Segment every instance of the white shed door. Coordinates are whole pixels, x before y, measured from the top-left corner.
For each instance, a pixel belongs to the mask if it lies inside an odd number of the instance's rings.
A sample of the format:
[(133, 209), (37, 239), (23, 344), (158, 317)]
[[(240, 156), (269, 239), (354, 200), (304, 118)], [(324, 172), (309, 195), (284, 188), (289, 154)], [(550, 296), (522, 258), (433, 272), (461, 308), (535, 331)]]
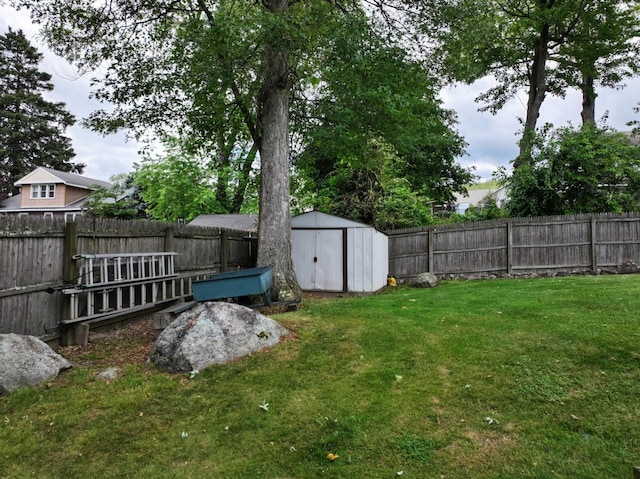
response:
[(343, 230), (292, 230), (292, 244), (294, 265), (299, 285), (303, 290), (316, 291), (344, 291)]

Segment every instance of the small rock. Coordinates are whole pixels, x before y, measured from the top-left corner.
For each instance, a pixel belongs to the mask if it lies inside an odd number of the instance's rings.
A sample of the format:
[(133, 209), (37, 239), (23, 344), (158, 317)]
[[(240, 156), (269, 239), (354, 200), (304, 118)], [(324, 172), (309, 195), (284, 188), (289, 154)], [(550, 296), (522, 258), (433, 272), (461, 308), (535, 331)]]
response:
[(96, 378), (99, 379), (107, 381), (111, 381), (117, 379), (121, 372), (121, 368), (115, 367), (111, 367), (104, 370), (96, 375)]
[(438, 286), (438, 278), (432, 273), (427, 272), (419, 274), (414, 280), (412, 284), (416, 287), (423, 288), (432, 288)]

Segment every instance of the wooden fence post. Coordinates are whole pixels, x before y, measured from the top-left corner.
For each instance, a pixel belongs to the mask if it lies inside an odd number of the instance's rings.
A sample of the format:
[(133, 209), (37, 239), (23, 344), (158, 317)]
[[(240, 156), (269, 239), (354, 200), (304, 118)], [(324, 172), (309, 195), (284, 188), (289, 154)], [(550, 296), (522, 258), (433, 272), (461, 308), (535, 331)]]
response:
[(512, 220), (508, 219), (506, 223), (506, 264), (507, 274), (510, 275), (512, 274), (512, 263), (513, 259), (512, 254), (513, 256), (512, 249), (513, 244), (512, 229)]
[(77, 274), (76, 264), (73, 256), (77, 254), (78, 234), (78, 224), (75, 222), (68, 222), (65, 226), (64, 234), (63, 253), (63, 283), (69, 283), (75, 281)]
[[(63, 247), (63, 264), (62, 279), (65, 284), (76, 282), (77, 278), (77, 268), (76, 263), (73, 257), (77, 254), (78, 236), (78, 224), (75, 222), (69, 222), (65, 224)], [(62, 328), (61, 335), (61, 345), (66, 346), (71, 345), (75, 343), (75, 332), (73, 328)], [(71, 318), (70, 296), (62, 295), (62, 304), (60, 312), (60, 320), (67, 320)]]
[(229, 240), (226, 230), (222, 229), (220, 231), (220, 254), (221, 268), (221, 272), (224, 272), (228, 270), (230, 250), (228, 242)]
[(428, 239), (428, 272), (434, 273), (434, 236), (435, 230), (431, 228), (427, 229)]
[(593, 215), (591, 218), (590, 225), (591, 240), (590, 251), (592, 266), (592, 270), (595, 274), (597, 271), (597, 223), (596, 219)]
[(172, 226), (167, 226), (165, 230), (164, 247), (164, 252), (175, 252), (175, 228)]

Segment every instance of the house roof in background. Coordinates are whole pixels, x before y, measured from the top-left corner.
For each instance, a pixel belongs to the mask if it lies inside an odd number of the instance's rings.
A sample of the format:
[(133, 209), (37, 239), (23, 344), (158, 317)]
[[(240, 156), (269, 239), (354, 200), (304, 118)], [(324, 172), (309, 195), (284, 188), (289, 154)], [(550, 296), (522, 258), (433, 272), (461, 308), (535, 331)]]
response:
[(99, 186), (110, 189), (113, 185), (111, 183), (99, 180), (76, 174), (66, 172), (62, 172), (54, 169), (43, 167), (39, 167), (14, 183), (17, 187), (26, 184), (57, 183), (62, 183), (66, 185), (88, 189), (92, 189), (92, 187)]
[(0, 201), (0, 210), (9, 209), (19, 209), (21, 205), (21, 194), (16, 194), (18, 195), (11, 196), (7, 198), (3, 201)]
[(246, 215), (242, 214), (216, 214), (218, 215), (201, 214), (189, 223), (190, 225), (208, 227), (213, 227), (237, 230), (241, 231), (254, 232), (258, 232), (258, 216), (254, 214), (250, 214)]

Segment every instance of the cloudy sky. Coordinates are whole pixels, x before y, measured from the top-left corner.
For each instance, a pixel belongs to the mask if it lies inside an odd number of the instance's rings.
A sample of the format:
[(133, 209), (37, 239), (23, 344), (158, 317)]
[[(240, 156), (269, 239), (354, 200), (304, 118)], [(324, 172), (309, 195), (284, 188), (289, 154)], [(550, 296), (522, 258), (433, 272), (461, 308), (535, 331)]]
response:
[(75, 116), (78, 122), (66, 132), (71, 138), (76, 157), (74, 161), (86, 164), (84, 174), (91, 178), (108, 181), (113, 174), (131, 172), (134, 161), (139, 161), (138, 152), (140, 148), (135, 141), (128, 141), (125, 134), (110, 135), (105, 137), (82, 127), (79, 120), (88, 116), (91, 112), (104, 106), (98, 102), (90, 99), (90, 76), (79, 77), (75, 69), (64, 60), (50, 52), (38, 37), (38, 27), (31, 24), (27, 10), (16, 11), (8, 7), (0, 7), (0, 33), (5, 34), (10, 26), (14, 30), (21, 29), (34, 46), (44, 55), (44, 60), (39, 64), (39, 69), (52, 75), (53, 91), (45, 93), (49, 101), (64, 102), (67, 110)]
[[(8, 7), (0, 7), (0, 33), (5, 33), (10, 25), (14, 30), (21, 29), (45, 57), (39, 68), (53, 75), (54, 91), (47, 96), (49, 100), (66, 103), (68, 111), (75, 115), (78, 121), (68, 132), (72, 139), (77, 161), (87, 164), (85, 171), (86, 176), (107, 181), (114, 174), (131, 172), (134, 161), (139, 161), (138, 151), (139, 147), (134, 140), (127, 140), (125, 133), (104, 137), (81, 127), (79, 120), (87, 116), (90, 112), (104, 106), (90, 99), (89, 76), (79, 77), (74, 68), (48, 51), (44, 44), (39, 40), (37, 27), (31, 24), (26, 10), (18, 12)], [(459, 160), (463, 166), (474, 166), (476, 175), (489, 180), (492, 172), (499, 166), (507, 166), (517, 153), (517, 134), (521, 126), (517, 119), (525, 116), (526, 92), (521, 92), (518, 98), (511, 99), (497, 115), (477, 111), (478, 106), (474, 101), (475, 97), (490, 86), (490, 80), (484, 79), (469, 86), (463, 85), (443, 90), (442, 97), (445, 106), (457, 112), (459, 131), (468, 144), (467, 155)], [(619, 90), (608, 89), (599, 91), (599, 96), (596, 102), (596, 115), (598, 119), (608, 112), (608, 125), (622, 131), (629, 130), (625, 123), (640, 118), (632, 109), (640, 102), (640, 78), (627, 82), (626, 88)], [(578, 92), (570, 92), (565, 99), (549, 98), (543, 103), (539, 125), (549, 122), (556, 126), (579, 125), (580, 121), (581, 98)]]
[[(458, 161), (465, 166), (474, 166), (476, 174), (485, 179), (491, 179), (491, 173), (498, 166), (509, 167), (509, 163), (518, 153), (517, 145), (521, 127), (518, 118), (524, 118), (526, 114), (527, 93), (523, 91), (515, 98), (509, 101), (497, 115), (477, 111), (479, 105), (474, 103), (475, 96), (491, 87), (491, 80), (483, 79), (470, 86), (465, 85), (443, 90), (442, 96), (445, 106), (457, 112), (459, 121), (458, 130), (468, 144), (467, 155)], [(633, 120), (640, 120), (640, 114), (636, 114), (633, 109), (640, 101), (640, 77), (626, 83), (626, 87), (620, 90), (610, 89), (599, 90), (596, 102), (596, 122), (608, 114), (607, 125), (620, 131), (627, 131), (631, 129), (626, 123)], [(552, 123), (556, 127), (581, 124), (581, 94), (577, 91), (570, 91), (564, 99), (549, 97), (543, 103), (538, 124)]]

